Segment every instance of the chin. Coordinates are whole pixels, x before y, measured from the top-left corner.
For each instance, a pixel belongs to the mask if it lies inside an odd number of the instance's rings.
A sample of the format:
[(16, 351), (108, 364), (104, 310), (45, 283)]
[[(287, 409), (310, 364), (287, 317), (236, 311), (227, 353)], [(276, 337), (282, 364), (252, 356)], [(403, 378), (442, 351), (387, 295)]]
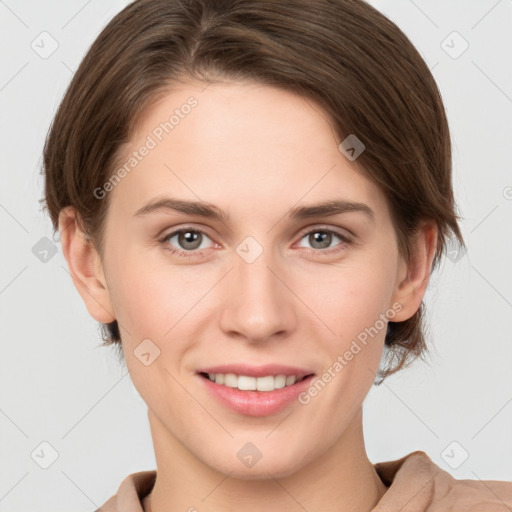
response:
[(229, 455), (215, 454), (209, 453), (208, 460), (202, 459), (205, 463), (214, 469), (224, 474), (229, 474), (230, 477), (242, 480), (267, 480), (272, 477), (277, 478), (285, 478), (292, 475), (303, 468), (309, 462), (305, 459), (304, 450), (304, 446), (298, 447), (296, 453), (283, 453), (283, 449), (269, 447), (267, 454), (265, 449), (258, 450), (248, 442), (246, 445), (242, 445), (242, 448), (237, 447), (234, 458), (232, 452), (228, 450)]

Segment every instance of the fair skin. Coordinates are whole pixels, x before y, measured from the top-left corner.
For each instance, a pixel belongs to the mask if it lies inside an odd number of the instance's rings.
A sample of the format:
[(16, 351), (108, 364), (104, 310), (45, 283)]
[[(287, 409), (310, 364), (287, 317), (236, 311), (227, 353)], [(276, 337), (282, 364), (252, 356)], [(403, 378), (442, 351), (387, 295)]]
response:
[[(311, 370), (319, 378), (364, 330), (399, 303), (393, 322), (409, 319), (419, 307), (426, 288), (435, 247), (436, 228), (428, 223), (418, 235), (408, 265), (399, 255), (393, 224), (383, 193), (342, 154), (324, 111), (306, 99), (266, 85), (223, 82), (208, 85), (188, 83), (180, 86), (146, 112), (129, 144), (125, 148), (127, 157), (141, 146), (153, 129), (193, 95), (199, 103), (110, 193), (103, 259), (83, 237), (75, 221), (73, 208), (63, 209), (60, 219), (62, 248), (74, 282), (91, 316), (100, 323), (119, 322), (126, 364), (134, 384), (146, 403), (157, 465), (157, 479), (150, 499), (143, 502), (153, 512), (194, 510), (212, 512), (243, 511), (370, 511), (387, 491), (366, 454), (362, 425), (362, 404), (373, 383), (380, 362), (386, 331), (383, 327), (307, 405), (296, 401), (273, 415), (252, 416), (233, 411), (208, 394), (197, 368), (242, 361), (254, 365), (281, 363)], [(159, 210), (138, 217), (133, 214), (158, 195), (212, 204), (230, 214), (225, 221), (169, 210)], [(296, 220), (287, 218), (289, 209), (335, 199), (364, 203), (374, 212), (373, 218), (360, 210)], [(264, 250), (256, 260), (248, 264), (235, 249), (250, 235)], [(200, 249), (193, 249), (176, 235), (162, 242), (162, 237), (184, 227), (202, 232)], [(147, 338), (160, 349), (160, 356), (146, 367), (133, 352)], [(263, 454), (253, 467), (242, 464), (236, 453), (249, 441)], [(311, 232), (324, 233), (327, 228), (353, 238), (350, 244), (334, 235), (323, 246)], [(170, 253), (165, 246), (190, 254), (190, 258)]]

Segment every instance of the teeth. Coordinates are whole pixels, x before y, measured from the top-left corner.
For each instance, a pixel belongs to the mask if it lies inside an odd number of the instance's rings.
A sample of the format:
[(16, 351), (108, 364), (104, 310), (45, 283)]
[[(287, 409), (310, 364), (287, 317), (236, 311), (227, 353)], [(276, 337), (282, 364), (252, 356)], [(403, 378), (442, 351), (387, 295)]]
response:
[(241, 375), (238, 376), (232, 373), (224, 374), (217, 374), (209, 373), (208, 378), (217, 384), (220, 384), (229, 387), (237, 388), (241, 390), (247, 390), (270, 391), (283, 388), (294, 384), (297, 380), (296, 376), (288, 376), (282, 375), (272, 376), (256, 377)]
[(286, 377), (286, 386), (293, 385), (295, 383), (296, 379), (296, 377), (294, 376), (290, 376)]

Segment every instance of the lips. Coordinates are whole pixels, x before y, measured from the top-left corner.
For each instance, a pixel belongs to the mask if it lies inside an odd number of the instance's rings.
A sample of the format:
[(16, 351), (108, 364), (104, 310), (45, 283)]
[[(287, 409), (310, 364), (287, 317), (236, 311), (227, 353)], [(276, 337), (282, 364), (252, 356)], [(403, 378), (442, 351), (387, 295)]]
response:
[[(219, 403), (238, 413), (250, 416), (264, 416), (279, 412), (293, 403), (301, 391), (307, 389), (315, 373), (299, 367), (272, 364), (255, 367), (244, 364), (232, 364), (201, 368), (197, 373), (206, 389)], [(272, 385), (268, 385), (270, 381), (274, 381)]]

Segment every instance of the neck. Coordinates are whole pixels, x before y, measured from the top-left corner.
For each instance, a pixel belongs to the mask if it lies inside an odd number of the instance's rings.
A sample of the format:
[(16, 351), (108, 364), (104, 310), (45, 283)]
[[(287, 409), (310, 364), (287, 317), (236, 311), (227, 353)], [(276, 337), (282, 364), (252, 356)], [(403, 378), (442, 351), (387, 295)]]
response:
[(153, 490), (143, 501), (144, 512), (166, 512), (180, 510), (195, 512), (206, 509), (210, 512), (228, 512), (243, 509), (248, 512), (268, 511), (313, 512), (370, 512), (377, 504), (387, 490), (366, 455), (362, 430), (362, 411), (360, 408), (349, 425), (335, 445), (318, 458), (291, 475), (281, 478), (275, 478), (268, 472), (268, 478), (250, 480), (231, 477), (208, 466), (188, 452), (182, 444), (169, 434), (155, 416), (149, 412), (149, 416), (157, 463), (157, 476)]

